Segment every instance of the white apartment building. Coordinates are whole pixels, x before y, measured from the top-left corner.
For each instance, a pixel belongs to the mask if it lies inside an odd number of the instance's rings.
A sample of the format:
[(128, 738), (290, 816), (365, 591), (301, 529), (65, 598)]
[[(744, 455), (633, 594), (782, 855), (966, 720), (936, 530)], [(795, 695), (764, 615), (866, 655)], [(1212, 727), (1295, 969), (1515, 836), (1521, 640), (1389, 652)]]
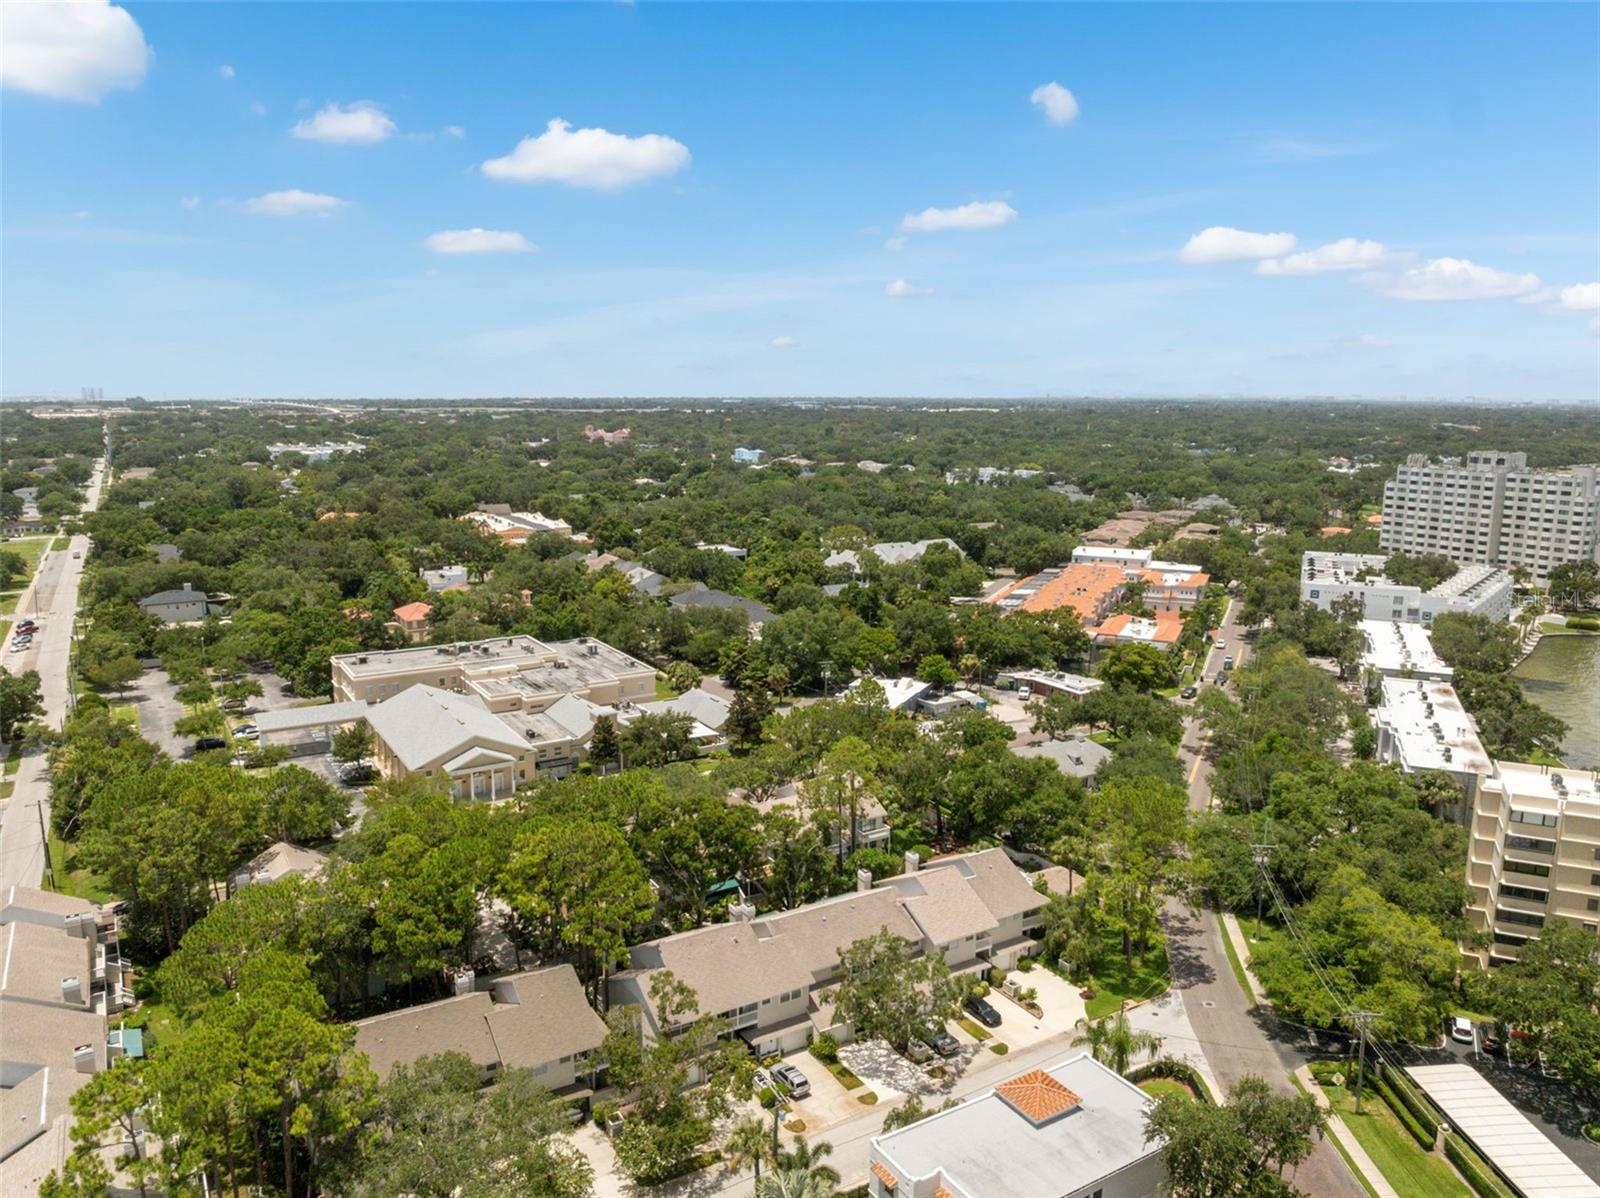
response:
[(650, 999), (650, 978), (664, 968), (695, 991), (701, 1013), (721, 1014), (759, 1055), (797, 1051), (824, 1031), (848, 1041), (852, 1030), (837, 1020), (829, 992), (838, 975), (839, 949), (886, 929), (924, 952), (942, 950), (952, 969), (1009, 968), (1037, 948), (1038, 917), (1047, 900), (1000, 848), (921, 863), (909, 852), (905, 873), (875, 885), (863, 872), (855, 892), (788, 910), (757, 916), (752, 906), (730, 908), (731, 921), (653, 940), (630, 949), (630, 968), (609, 978), (611, 1002), (642, 1006), (645, 1034), (654, 1039), (675, 1030), (656, 1011)]
[(1464, 823), (1483, 777), (1492, 772), (1495, 765), (1481, 741), (1476, 723), (1465, 709), (1453, 687), (1447, 683), (1387, 676), (1381, 682), (1381, 702), (1371, 715), (1378, 735), (1377, 760), (1398, 765), (1405, 774), (1436, 772), (1450, 777), (1462, 788), (1463, 803), (1440, 813), (1454, 822)]
[(1396, 583), (1385, 575), (1386, 555), (1309, 552), (1302, 557), (1300, 600), (1328, 612), (1338, 600), (1352, 595), (1363, 603), (1363, 619), (1429, 624), (1438, 615), (1448, 612), (1483, 615), (1498, 620), (1509, 618), (1514, 581), (1506, 571), (1487, 565), (1466, 565), (1450, 578), (1427, 591), (1415, 586)]
[(1600, 465), (1580, 465), (1557, 469), (1530, 469), (1525, 452), (1474, 451), (1464, 461), (1448, 457), (1434, 464), (1427, 455), (1413, 454), (1385, 486), (1380, 544), (1384, 549), (1416, 554), (1443, 553), (1458, 562), (1484, 563), (1510, 570), (1520, 567), (1543, 583), (1554, 566), (1570, 561), (1600, 560)]
[(1358, 626), (1363, 642), (1360, 663), (1363, 669), (1384, 678), (1407, 678), (1448, 683), (1453, 678), (1453, 669), (1437, 656), (1427, 631), (1419, 624), (1388, 620), (1361, 620)]
[(1153, 1102), (1148, 1094), (1084, 1052), (1015, 1077), (954, 1107), (897, 1130), (874, 1137), (869, 1148), (869, 1198), (1153, 1198), (1164, 1189), (1163, 1143), (1145, 1141), (1144, 1120)]
[(603, 706), (654, 699), (654, 669), (594, 637), (545, 643), (527, 635), (512, 635), (479, 641), (337, 655), (331, 659), (333, 701), (377, 702), (420, 684), (476, 695), (495, 711), (507, 706), (542, 709), (564, 694), (576, 694)]
[(1494, 965), (1518, 958), (1519, 949), (1553, 920), (1563, 920), (1592, 934), (1600, 933), (1600, 776), (1597, 772), (1497, 761), (1478, 786), (1470, 827), (1467, 881), (1471, 894), (1467, 912), (1470, 927), (1491, 937), (1489, 947), (1463, 949), (1481, 965)]

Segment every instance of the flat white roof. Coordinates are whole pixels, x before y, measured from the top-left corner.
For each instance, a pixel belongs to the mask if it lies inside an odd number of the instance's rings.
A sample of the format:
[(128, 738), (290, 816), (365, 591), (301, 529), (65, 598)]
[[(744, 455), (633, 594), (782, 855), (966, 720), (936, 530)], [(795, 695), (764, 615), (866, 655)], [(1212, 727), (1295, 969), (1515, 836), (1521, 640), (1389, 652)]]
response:
[(258, 730), (263, 733), (309, 729), (346, 723), (365, 718), (371, 707), (363, 701), (350, 701), (263, 712), (253, 717)]
[(1418, 676), (1447, 679), (1453, 676), (1453, 670), (1435, 652), (1428, 634), (1420, 624), (1383, 620), (1361, 620), (1358, 625), (1364, 639), (1364, 648), (1361, 659), (1362, 664), (1385, 675), (1398, 675), (1409, 671)]
[(1452, 1123), (1462, 1131), (1527, 1198), (1600, 1198), (1600, 1187), (1477, 1071), (1464, 1064), (1411, 1067), (1409, 1074)]
[(1512, 805), (1516, 807), (1518, 799), (1535, 799), (1550, 802), (1563, 809), (1570, 803), (1600, 804), (1600, 772), (1573, 768), (1500, 761), (1495, 763), (1495, 776), (1510, 798)]
[(1398, 746), (1403, 766), (1411, 770), (1427, 769), (1486, 775), (1494, 771), (1492, 762), (1480, 739), (1477, 726), (1449, 683), (1385, 677), (1381, 686), (1382, 702), (1376, 713), (1378, 725), (1388, 728)]

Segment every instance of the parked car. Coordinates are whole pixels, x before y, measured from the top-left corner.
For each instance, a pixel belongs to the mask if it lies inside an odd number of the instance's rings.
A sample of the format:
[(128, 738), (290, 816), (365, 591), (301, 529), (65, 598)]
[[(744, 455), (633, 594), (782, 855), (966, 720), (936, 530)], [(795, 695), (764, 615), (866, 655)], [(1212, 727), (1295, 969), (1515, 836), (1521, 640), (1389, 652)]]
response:
[(959, 1042), (940, 1024), (928, 1023), (920, 1039), (941, 1057), (953, 1057), (959, 1052)]
[(1230, 655), (1225, 658), (1224, 667), (1223, 667), (1225, 671), (1234, 669), (1235, 664), (1234, 656)]
[(34, 619), (28, 618), (20, 621), (15, 625), (15, 630), (21, 632), (32, 632), (36, 630), (38, 625)]
[(809, 1081), (801, 1070), (792, 1064), (782, 1063), (771, 1068), (771, 1074), (774, 1079), (792, 1098), (797, 1100), (807, 1098), (810, 1094)]
[(1476, 1024), (1479, 1046), (1481, 1050), (1492, 1055), (1501, 1055), (1504, 1051), (1506, 1036), (1502, 1025), (1486, 1021)]
[(260, 734), (256, 725), (247, 723), (236, 726), (233, 731), (233, 736), (248, 739), (258, 739)]
[(1195, 698), (1198, 693), (1198, 688), (1192, 684), (1183, 688), (1180, 692), (1180, 698), (1187, 700)]
[(366, 763), (352, 763), (341, 767), (338, 771), (337, 775), (340, 782), (346, 785), (358, 785), (370, 782), (376, 778), (377, 772), (373, 766)]
[(227, 749), (227, 743), (222, 737), (208, 736), (197, 739), (194, 745), (194, 751), (198, 753), (223, 749)]
[(965, 1005), (966, 1010), (979, 1022), (985, 1026), (992, 1028), (1000, 1026), (1002, 1021), (999, 1013), (994, 1006), (984, 998), (973, 995), (967, 998)]
[(1475, 1036), (1473, 1023), (1470, 1019), (1460, 1016), (1447, 1018), (1447, 1027), (1450, 1038), (1456, 1042), (1471, 1045), (1475, 1044)]

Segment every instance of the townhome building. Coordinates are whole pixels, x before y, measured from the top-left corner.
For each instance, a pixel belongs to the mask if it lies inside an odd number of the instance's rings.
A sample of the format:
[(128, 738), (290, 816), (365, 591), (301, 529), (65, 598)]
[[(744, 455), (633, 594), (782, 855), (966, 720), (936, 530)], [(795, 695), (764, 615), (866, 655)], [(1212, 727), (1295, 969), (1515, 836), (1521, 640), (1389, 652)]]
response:
[(366, 1054), (379, 1078), (387, 1077), (398, 1065), (413, 1065), (423, 1057), (446, 1051), (462, 1052), (478, 1066), (485, 1081), (492, 1081), (507, 1069), (528, 1069), (540, 1084), (558, 1094), (592, 1086), (604, 1064), (593, 1058), (607, 1034), (607, 1026), (590, 1005), (572, 965), (561, 964), (488, 979), (477, 979), (470, 971), (456, 978), (458, 993), (443, 999), (356, 1021), (355, 1049)]
[(700, 1013), (722, 1014), (759, 1055), (795, 1051), (823, 1032), (848, 1041), (852, 1031), (836, 1017), (829, 991), (838, 978), (839, 952), (858, 940), (886, 930), (907, 941), (918, 952), (942, 951), (953, 970), (1008, 968), (1038, 948), (1039, 914), (1047, 900), (1000, 848), (926, 862), (907, 853), (905, 873), (874, 886), (869, 875), (859, 878), (857, 891), (785, 911), (757, 915), (753, 906), (736, 903), (727, 922), (649, 941), (630, 950), (629, 968), (609, 979), (611, 1003), (641, 1006), (645, 1033), (653, 1038), (671, 1034), (676, 1028), (654, 1008), (650, 995), (650, 978), (665, 969), (696, 992)]

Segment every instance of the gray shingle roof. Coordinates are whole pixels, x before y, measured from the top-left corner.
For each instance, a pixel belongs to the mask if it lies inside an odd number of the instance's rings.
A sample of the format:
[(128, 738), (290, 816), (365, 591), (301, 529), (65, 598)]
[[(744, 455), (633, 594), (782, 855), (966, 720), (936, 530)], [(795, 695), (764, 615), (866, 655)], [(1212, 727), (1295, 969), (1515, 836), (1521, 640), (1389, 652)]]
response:
[(773, 619), (773, 613), (762, 604), (748, 598), (732, 594), (696, 583), (693, 587), (672, 596), (669, 601), (673, 606), (681, 608), (697, 607), (738, 608), (744, 611), (751, 623), (764, 623)]

